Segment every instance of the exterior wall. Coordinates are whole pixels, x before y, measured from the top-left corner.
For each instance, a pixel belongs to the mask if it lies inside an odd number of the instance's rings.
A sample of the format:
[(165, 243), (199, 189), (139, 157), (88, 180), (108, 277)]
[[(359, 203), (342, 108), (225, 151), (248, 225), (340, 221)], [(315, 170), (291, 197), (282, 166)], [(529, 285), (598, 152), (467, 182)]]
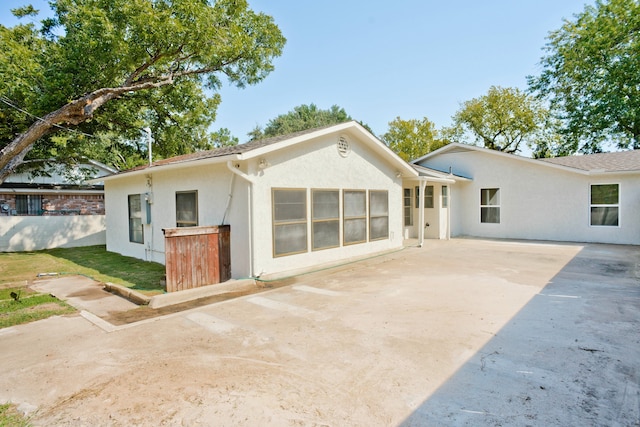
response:
[[(163, 229), (176, 227), (176, 216), (175, 195), (177, 191), (198, 191), (198, 226), (221, 225), (223, 221), (231, 226), (231, 257), (232, 276), (236, 278), (246, 276), (249, 270), (249, 241), (247, 224), (248, 212), (247, 204), (249, 193), (247, 183), (232, 174), (224, 164), (198, 166), (194, 165), (176, 170), (154, 171), (145, 176), (123, 177), (117, 180), (109, 180), (105, 182), (107, 241), (107, 250), (149, 261), (165, 264), (165, 246)], [(144, 228), (144, 244), (129, 242), (128, 195), (142, 194), (142, 208)], [(150, 224), (146, 224), (145, 196), (150, 193), (151, 205), (151, 213)], [(232, 176), (233, 178), (232, 199), (229, 212), (224, 219)]]
[[(342, 157), (335, 146), (338, 138), (335, 134), (312, 141), (299, 143), (282, 150), (269, 152), (262, 158), (236, 162), (239, 172), (246, 175), (253, 183), (231, 172), (225, 164), (205, 164), (194, 162), (187, 166), (155, 171), (151, 168), (148, 175), (128, 176), (105, 180), (106, 208), (107, 250), (142, 259), (164, 263), (164, 243), (163, 228), (176, 227), (175, 191), (198, 191), (198, 226), (221, 225), (230, 224), (232, 278), (238, 278), (285, 272), (401, 247), (403, 242), (402, 233), (402, 193), (401, 178), (396, 178), (396, 169), (384, 159), (371, 153), (367, 146), (350, 137), (351, 150), (348, 156)], [(316, 251), (311, 250), (310, 189), (332, 189), (387, 190), (389, 198), (389, 239), (380, 240)], [(307, 188), (308, 224), (308, 252), (276, 257), (273, 252), (272, 188)], [(151, 194), (151, 224), (144, 226), (144, 244), (129, 242), (128, 227), (128, 194)], [(229, 200), (230, 187), (232, 196), (228, 213), (225, 218), (225, 209)], [(263, 159), (269, 164), (261, 169), (258, 162)], [(250, 208), (253, 212), (253, 220), (249, 216)], [(145, 209), (143, 201), (143, 223)]]
[[(256, 176), (256, 184), (254, 188), (255, 223), (253, 227), (256, 241), (262, 243), (254, 248), (255, 256), (254, 274), (259, 275), (299, 269), (401, 247), (403, 243), (402, 179), (395, 176), (396, 170), (386, 160), (371, 153), (366, 145), (347, 135), (352, 150), (346, 158), (339, 154), (336, 144), (338, 136), (333, 134), (263, 156), (269, 166), (262, 170), (257, 167), (257, 160), (249, 171)], [(313, 251), (311, 247), (311, 225), (309, 220), (307, 232), (309, 239), (307, 253), (277, 257), (273, 257), (273, 228), (271, 207), (272, 188), (294, 188), (307, 189), (307, 208), (311, 206), (311, 189), (360, 190), (387, 190), (389, 199), (389, 239), (379, 240), (333, 248)], [(342, 237), (342, 220), (340, 225)]]
[(83, 216), (76, 215), (72, 216), (0, 216), (0, 252), (8, 252), (29, 251), (65, 247), (73, 247), (99, 245), (105, 245), (105, 217), (101, 215)]
[[(451, 187), (452, 203), (452, 235), (463, 235), (479, 237), (633, 244), (640, 244), (640, 221), (637, 214), (640, 210), (640, 182), (637, 175), (583, 175), (514, 158), (509, 158), (476, 151), (444, 153), (424, 160), (421, 164), (436, 169), (445, 171), (452, 167), (452, 173), (472, 178), (472, 182), (460, 182)], [(619, 227), (590, 225), (590, 184), (619, 183), (620, 195)], [(500, 188), (500, 224), (488, 224), (480, 222), (480, 188)]]

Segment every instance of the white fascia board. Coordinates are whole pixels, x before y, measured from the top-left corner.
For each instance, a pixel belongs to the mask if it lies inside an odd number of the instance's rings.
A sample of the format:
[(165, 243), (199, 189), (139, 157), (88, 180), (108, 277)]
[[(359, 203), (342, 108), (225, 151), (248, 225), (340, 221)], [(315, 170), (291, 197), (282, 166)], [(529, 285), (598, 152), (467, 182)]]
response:
[(0, 193), (9, 193), (32, 194), (59, 194), (82, 195), (100, 195), (104, 194), (104, 191), (99, 189), (95, 190), (84, 190), (62, 189), (45, 189), (23, 188), (0, 188)]
[(197, 166), (213, 164), (223, 164), (229, 161), (234, 161), (241, 160), (240, 155), (234, 154), (233, 155), (221, 156), (202, 159), (195, 159), (155, 166), (146, 167), (143, 169), (129, 172), (125, 171), (118, 174), (105, 176), (85, 181), (89, 183), (94, 183), (106, 181), (110, 181), (124, 177), (132, 177), (149, 174), (154, 172), (180, 169), (193, 164)]

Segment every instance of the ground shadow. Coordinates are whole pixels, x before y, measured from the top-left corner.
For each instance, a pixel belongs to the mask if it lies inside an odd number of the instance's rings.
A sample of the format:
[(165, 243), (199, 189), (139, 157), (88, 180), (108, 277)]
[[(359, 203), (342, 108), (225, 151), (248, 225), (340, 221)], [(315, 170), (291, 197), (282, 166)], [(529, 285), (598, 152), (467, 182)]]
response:
[(603, 425), (640, 426), (640, 298), (640, 246), (586, 245), (583, 249), (515, 316), (478, 352), (399, 425), (404, 426), (534, 426)]

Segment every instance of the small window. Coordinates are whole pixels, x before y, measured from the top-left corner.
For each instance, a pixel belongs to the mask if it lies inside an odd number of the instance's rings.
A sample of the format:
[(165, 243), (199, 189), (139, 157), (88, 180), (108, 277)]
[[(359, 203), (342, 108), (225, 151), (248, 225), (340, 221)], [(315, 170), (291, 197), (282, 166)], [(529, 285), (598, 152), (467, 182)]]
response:
[(600, 184), (598, 185), (591, 185), (590, 210), (590, 224), (593, 226), (619, 226), (619, 188), (618, 184)]
[(480, 213), (481, 223), (500, 223), (500, 197), (498, 188), (492, 188), (488, 189), (480, 189)]
[(312, 234), (313, 238), (312, 245), (313, 250), (337, 247), (340, 245), (339, 229), (340, 227), (340, 220), (339, 191), (335, 190), (312, 190)]
[(290, 255), (307, 251), (307, 189), (274, 189), (272, 193), (273, 223), (273, 238), (274, 256)]
[(190, 191), (186, 192), (176, 192), (176, 221), (177, 227), (190, 227), (198, 225), (198, 214), (197, 191)]
[[(413, 225), (413, 219), (412, 198), (412, 192), (411, 188), (404, 188), (404, 225), (409, 226)], [(418, 191), (418, 187), (416, 187), (416, 191)]]
[(144, 243), (141, 204), (141, 198), (140, 194), (128, 195), (129, 228), (129, 241), (135, 243)]
[(343, 239), (345, 245), (366, 242), (367, 237), (366, 234), (367, 225), (366, 212), (366, 192), (363, 190), (345, 190), (343, 194), (343, 208), (344, 212), (343, 227)]
[(441, 192), (442, 198), (442, 206), (443, 208), (447, 208), (449, 204), (449, 200), (448, 186), (442, 186)]
[(16, 195), (16, 213), (19, 215), (42, 215), (42, 195)]
[[(428, 184), (425, 188), (424, 204), (424, 208), (434, 208), (434, 186)], [(419, 208), (419, 188), (417, 185), (415, 188), (416, 197), (415, 195), (415, 204), (416, 208)]]
[(389, 220), (388, 197), (388, 191), (372, 191), (370, 193), (370, 240), (379, 240), (388, 238), (389, 234)]

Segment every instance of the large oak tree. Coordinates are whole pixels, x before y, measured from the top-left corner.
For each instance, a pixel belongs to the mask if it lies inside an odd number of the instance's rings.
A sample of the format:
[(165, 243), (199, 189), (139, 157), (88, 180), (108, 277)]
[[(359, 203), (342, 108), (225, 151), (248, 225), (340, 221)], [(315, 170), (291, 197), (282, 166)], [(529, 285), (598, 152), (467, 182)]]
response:
[(619, 147), (640, 149), (640, 2), (636, 0), (616, 0), (598, 1), (592, 6), (586, 6), (583, 12), (575, 16), (573, 20), (567, 20), (561, 28), (549, 33), (546, 54), (541, 60), (542, 72), (539, 76), (529, 77), (529, 84), (532, 91), (549, 100), (551, 108), (562, 124), (564, 152), (569, 153), (579, 151), (587, 153), (601, 151), (604, 143), (613, 143)]
[[(42, 20), (40, 24), (28, 23), (9, 28), (0, 25), (0, 184), (33, 150), (39, 155), (66, 156), (111, 150), (126, 163), (129, 146), (124, 142), (139, 139), (141, 127), (153, 127), (160, 155), (166, 156), (208, 147), (212, 142), (207, 129), (214, 119), (219, 97), (216, 92), (224, 77), (239, 87), (260, 82), (274, 69), (273, 62), (282, 52), (285, 39), (271, 17), (251, 10), (245, 0), (51, 0), (52, 17)], [(38, 12), (27, 6), (13, 11), (15, 15), (34, 17)], [(68, 132), (68, 127), (81, 132)]]

